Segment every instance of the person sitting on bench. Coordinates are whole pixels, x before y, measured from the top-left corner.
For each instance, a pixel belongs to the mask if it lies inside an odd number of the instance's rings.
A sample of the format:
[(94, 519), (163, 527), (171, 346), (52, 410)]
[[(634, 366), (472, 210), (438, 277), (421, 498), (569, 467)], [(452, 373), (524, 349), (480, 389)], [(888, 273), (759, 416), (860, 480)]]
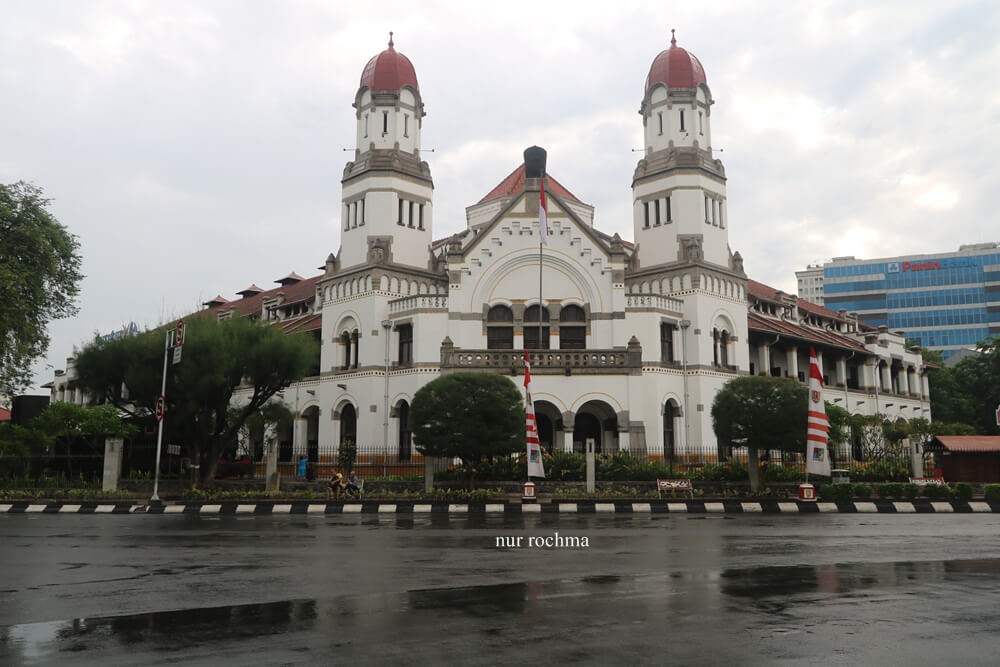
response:
[(339, 472), (335, 473), (327, 484), (327, 494), (328, 498), (341, 495), (345, 489), (346, 484), (342, 473)]
[(355, 471), (351, 470), (349, 481), (344, 487), (344, 491), (348, 494), (353, 495), (360, 495), (361, 487), (361, 483)]

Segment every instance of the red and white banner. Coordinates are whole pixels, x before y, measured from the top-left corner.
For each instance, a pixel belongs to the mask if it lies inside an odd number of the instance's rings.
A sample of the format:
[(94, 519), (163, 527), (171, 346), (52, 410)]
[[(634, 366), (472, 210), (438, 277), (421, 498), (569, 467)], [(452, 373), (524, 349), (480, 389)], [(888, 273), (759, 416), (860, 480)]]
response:
[(524, 383), (526, 394), (525, 404), (526, 422), (527, 468), (527, 477), (545, 477), (541, 451), (537, 428), (536, 417), (534, 411), (530, 387), (530, 365), (529, 354), (526, 350), (524, 362), (525, 366)]
[(547, 245), (548, 232), (547, 221), (547, 201), (545, 191), (545, 178), (544, 175), (541, 179), (539, 207), (540, 241), (542, 245)]
[(825, 410), (825, 406), (822, 396), (823, 378), (814, 349), (810, 348), (810, 371), (807, 428), (806, 453), (806, 473), (825, 476), (830, 476), (831, 470), (828, 447), (829, 429), (829, 423)]

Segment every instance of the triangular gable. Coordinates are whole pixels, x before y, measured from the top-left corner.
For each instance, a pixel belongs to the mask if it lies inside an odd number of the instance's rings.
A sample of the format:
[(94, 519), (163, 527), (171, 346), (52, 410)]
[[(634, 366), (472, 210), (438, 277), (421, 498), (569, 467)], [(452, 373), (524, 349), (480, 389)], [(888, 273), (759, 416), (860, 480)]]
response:
[[(481, 204), (496, 199), (513, 196), (523, 193), (526, 178), (525, 165), (522, 163), (476, 204)], [(577, 202), (583, 203), (566, 188), (550, 175), (546, 175), (547, 183), (546, 195), (554, 195)]]
[[(581, 220), (566, 203), (561, 196), (553, 193), (547, 187), (546, 192), (549, 214), (556, 212), (566, 215), (581, 233), (590, 239), (604, 253), (605, 257), (610, 258), (610, 245), (592, 227)], [(524, 207), (518, 205), (525, 200), (526, 194), (522, 187), (520, 193), (515, 197), (488, 222), (480, 227), (468, 246), (462, 249), (463, 258), (468, 257), (478, 246), (482, 240), (488, 238), (493, 229), (509, 214), (524, 215)], [(580, 201), (570, 194), (569, 196), (575, 201)], [(550, 181), (552, 177), (546, 176)]]

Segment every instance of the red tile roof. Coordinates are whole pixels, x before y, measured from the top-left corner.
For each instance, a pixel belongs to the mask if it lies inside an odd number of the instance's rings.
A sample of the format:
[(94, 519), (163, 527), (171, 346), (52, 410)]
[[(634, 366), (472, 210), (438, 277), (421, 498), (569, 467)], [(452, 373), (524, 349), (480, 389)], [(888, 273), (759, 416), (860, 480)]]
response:
[[(497, 198), (512, 196), (523, 191), (525, 182), (525, 165), (522, 163), (508, 176), (477, 203), (483, 203)], [(546, 175), (546, 192), (574, 201), (579, 202), (580, 200), (563, 186), (551, 175)]]
[(798, 339), (807, 342), (827, 346), (862, 352), (866, 351), (865, 347), (859, 342), (852, 338), (830, 331), (813, 327), (799, 325), (775, 318), (765, 317), (757, 313), (748, 312), (748, 326), (751, 331), (759, 331)]
[(1000, 452), (1000, 436), (936, 436), (935, 440), (945, 449), (952, 452)]
[(10, 421), (11, 417), (11, 411), (5, 408), (0, 408), (0, 422), (5, 421)]
[(293, 271), (283, 278), (273, 281), (277, 283), (284, 285), (297, 282), (304, 280), (304, 278), (298, 274)]
[[(747, 287), (748, 295), (761, 300), (775, 303), (779, 301), (777, 294), (779, 290), (748, 278)], [(803, 299), (796, 297), (796, 303), (798, 308), (813, 314), (843, 322), (848, 320), (839, 313)], [(858, 329), (871, 331), (877, 328), (863, 321), (858, 320)]]
[(280, 286), (255, 294), (211, 308), (215, 312), (232, 310), (244, 316), (261, 313), (263, 301), (275, 297), (280, 292), (284, 294), (282, 306), (307, 300), (315, 294), (316, 285), (324, 275), (318, 275), (293, 284)]

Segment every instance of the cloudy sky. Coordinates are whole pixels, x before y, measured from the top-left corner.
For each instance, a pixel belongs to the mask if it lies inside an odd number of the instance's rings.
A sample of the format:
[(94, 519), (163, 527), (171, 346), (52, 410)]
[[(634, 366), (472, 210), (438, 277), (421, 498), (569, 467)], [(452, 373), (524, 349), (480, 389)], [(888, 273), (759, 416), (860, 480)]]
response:
[(253, 281), (266, 288), (291, 271), (314, 276), (327, 254), (340, 246), (340, 176), (354, 142), (353, 99), (364, 64), (386, 46), (388, 31), (414, 64), (425, 104), (423, 145), (435, 182), (435, 238), (463, 229), (465, 207), (476, 202), (520, 162), (523, 148), (537, 143), (549, 150), (548, 171), (582, 200), (595, 205), (598, 228), (631, 239), (631, 177), (643, 139), (638, 111), (648, 67), (676, 27), (679, 43), (702, 61), (714, 96), (713, 139), (727, 168), (731, 248), (741, 251), (750, 277), (795, 292), (794, 271), (839, 254), (866, 257), (955, 250), (960, 244), (1000, 240), (992, 193), (1000, 182), (1000, 5), (993, 2), (564, 2), (398, 2), (356, 3), (321, 1), (184, 2), (0, 0), (0, 182), (32, 181), (53, 198), (52, 211), (81, 241), (85, 275), (77, 318), (54, 323), (49, 358), (37, 366), (36, 382), (45, 382), (79, 343), (131, 321), (147, 326), (192, 310), (217, 293), (229, 298)]

